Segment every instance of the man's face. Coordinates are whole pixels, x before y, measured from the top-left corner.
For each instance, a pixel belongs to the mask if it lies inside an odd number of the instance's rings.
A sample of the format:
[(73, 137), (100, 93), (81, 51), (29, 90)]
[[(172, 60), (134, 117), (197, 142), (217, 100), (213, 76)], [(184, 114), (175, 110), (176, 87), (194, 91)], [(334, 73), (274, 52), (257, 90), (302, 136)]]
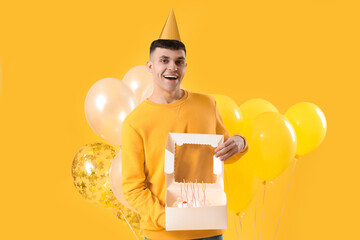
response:
[(185, 73), (185, 71), (187, 64), (185, 61), (185, 52), (182, 50), (174, 50), (162, 48), (157, 48), (152, 52), (150, 60), (147, 63), (148, 71), (152, 72), (155, 86), (153, 87), (159, 87), (165, 90), (170, 91), (174, 91), (180, 89), (180, 85)]

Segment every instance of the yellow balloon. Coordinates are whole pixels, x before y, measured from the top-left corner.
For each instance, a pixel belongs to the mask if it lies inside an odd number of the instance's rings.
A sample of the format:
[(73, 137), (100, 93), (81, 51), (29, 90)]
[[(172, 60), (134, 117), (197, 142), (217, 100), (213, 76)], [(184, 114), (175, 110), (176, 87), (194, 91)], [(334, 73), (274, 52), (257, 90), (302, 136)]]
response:
[[(238, 161), (232, 164), (225, 164), (225, 191), (228, 201), (227, 207), (234, 213), (238, 214), (244, 211), (247, 207), (255, 195), (258, 183), (260, 181), (251, 170), (251, 169), (245, 155)], [(243, 119), (241, 112), (235, 102), (230, 97), (218, 94), (209, 94), (214, 97), (223, 119), (225, 126), (231, 135), (238, 133), (242, 133)]]
[(209, 94), (215, 98), (217, 105), (221, 113), (224, 123), (225, 126), (231, 135), (242, 132), (243, 120), (242, 114), (241, 113), (237, 105), (230, 97), (222, 95), (216, 94)]
[(236, 162), (232, 164), (225, 164), (225, 192), (227, 196), (227, 206), (229, 210), (237, 214), (244, 212), (256, 194), (258, 187), (261, 182), (261, 180), (256, 177), (251, 167), (250, 167), (248, 155), (246, 154), (240, 159)]
[(290, 122), (281, 114), (277, 112), (264, 112), (257, 116), (254, 120), (249, 123), (250, 136), (248, 142), (249, 148), (248, 157), (253, 167), (256, 176), (265, 181), (271, 180), (277, 177), (285, 170), (295, 157), (297, 141), (295, 132)]
[(324, 114), (320, 108), (313, 103), (305, 102), (301, 102), (290, 107), (285, 114), (285, 116), (292, 124), (296, 134), (298, 143), (296, 153), (298, 155), (303, 155), (308, 153), (312, 151), (320, 145), (324, 138), (327, 130), (327, 122)]
[(243, 116), (243, 127), (244, 129), (248, 128), (249, 122), (255, 118), (255, 117), (264, 112), (278, 112), (277, 108), (272, 104), (266, 100), (259, 98), (255, 98), (257, 99), (251, 99), (241, 104), (239, 108)]

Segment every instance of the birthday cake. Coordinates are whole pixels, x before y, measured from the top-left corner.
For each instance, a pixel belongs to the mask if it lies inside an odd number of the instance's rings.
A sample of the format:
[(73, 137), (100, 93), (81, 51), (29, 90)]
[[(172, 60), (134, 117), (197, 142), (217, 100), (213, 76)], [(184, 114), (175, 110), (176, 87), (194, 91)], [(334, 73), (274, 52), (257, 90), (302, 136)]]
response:
[(188, 202), (185, 200), (181, 200), (181, 199), (179, 196), (178, 198), (172, 206), (173, 207), (186, 208), (193, 207), (197, 207), (212, 206), (212, 205), (209, 200), (205, 200), (205, 204), (204, 205), (204, 201), (198, 201)]
[(203, 183), (193, 182), (186, 182), (184, 181), (183, 183), (179, 183), (180, 185), (180, 196), (178, 196), (172, 207), (187, 208), (203, 207), (208, 206), (212, 206), (212, 203), (207, 199), (206, 194), (206, 184), (202, 182)]

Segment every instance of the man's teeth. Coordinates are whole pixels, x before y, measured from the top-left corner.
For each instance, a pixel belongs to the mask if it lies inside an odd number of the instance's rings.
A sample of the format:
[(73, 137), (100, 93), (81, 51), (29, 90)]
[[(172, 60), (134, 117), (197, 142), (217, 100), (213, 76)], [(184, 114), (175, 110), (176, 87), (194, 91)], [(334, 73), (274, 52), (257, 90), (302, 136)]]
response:
[(178, 76), (176, 76), (164, 75), (165, 78), (174, 80), (178, 78)]

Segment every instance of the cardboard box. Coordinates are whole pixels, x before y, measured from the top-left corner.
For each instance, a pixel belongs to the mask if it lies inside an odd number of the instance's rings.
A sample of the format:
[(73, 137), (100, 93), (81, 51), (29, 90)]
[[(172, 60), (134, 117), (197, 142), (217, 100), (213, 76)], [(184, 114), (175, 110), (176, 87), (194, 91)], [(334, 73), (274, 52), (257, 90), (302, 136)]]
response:
[[(224, 142), (224, 135), (204, 134), (178, 133), (169, 133), (168, 136), (165, 151), (165, 177), (167, 188), (165, 199), (165, 221), (166, 230), (194, 230), (217, 229), (227, 229), (227, 202), (226, 195), (224, 191), (224, 183), (223, 179), (224, 173), (224, 163), (218, 158), (214, 156), (215, 152), (215, 148)], [(206, 184), (206, 198), (211, 204), (211, 206), (205, 206), (184, 208), (180, 207), (173, 207), (173, 205), (181, 194), (182, 186), (184, 186), (183, 179), (187, 182), (196, 182)]]

